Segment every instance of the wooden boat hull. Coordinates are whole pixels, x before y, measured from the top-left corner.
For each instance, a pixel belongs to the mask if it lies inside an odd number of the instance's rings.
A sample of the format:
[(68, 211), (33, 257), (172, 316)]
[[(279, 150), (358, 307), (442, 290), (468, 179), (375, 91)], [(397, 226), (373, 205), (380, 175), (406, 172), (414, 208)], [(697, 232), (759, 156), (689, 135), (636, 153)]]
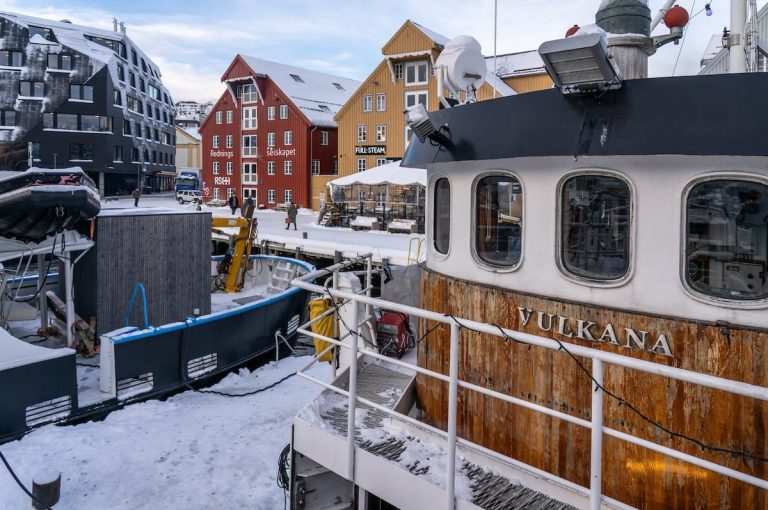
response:
[[(467, 282), (425, 269), (421, 281), (421, 307), (525, 332), (760, 386), (768, 386), (768, 331), (644, 314), (553, 299)], [(748, 452), (760, 457), (768, 457), (768, 403), (742, 397), (615, 366), (606, 367), (605, 388), (629, 401), (648, 417), (668, 428), (722, 448)], [(763, 490), (604, 435), (603, 454), (603, 494), (638, 508), (767, 508), (768, 494)], [(493, 450), (587, 487), (590, 473), (590, 431), (586, 428), (459, 388), (458, 435)], [(461, 330), (459, 378), (587, 420), (591, 417), (591, 380), (567, 354)], [(672, 437), (607, 396), (604, 408), (605, 426), (715, 462), (763, 479), (768, 478), (767, 463), (700, 449), (689, 441)], [(447, 420), (448, 387), (435, 379), (420, 377), (417, 389), (419, 415), (430, 424), (445, 428)], [(421, 367), (448, 374), (450, 328), (438, 328), (419, 344), (418, 360)], [(577, 338), (579, 320), (594, 322), (595, 338), (612, 324), (619, 345), (607, 341), (593, 341)], [(632, 338), (628, 348), (625, 328), (648, 332), (646, 350), (639, 349)], [(672, 355), (647, 350), (660, 334), (666, 335)], [(579, 359), (588, 370), (592, 367), (589, 359)], [(532, 310), (527, 321), (519, 309)], [(421, 324), (420, 336), (432, 325)], [(537, 312), (542, 312), (541, 328)]]

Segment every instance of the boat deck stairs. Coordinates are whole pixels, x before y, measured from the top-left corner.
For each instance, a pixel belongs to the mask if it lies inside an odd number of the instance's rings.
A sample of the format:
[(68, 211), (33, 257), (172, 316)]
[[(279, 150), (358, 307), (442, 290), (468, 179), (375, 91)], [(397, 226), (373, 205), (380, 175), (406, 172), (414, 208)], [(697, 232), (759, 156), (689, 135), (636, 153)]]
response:
[[(446, 482), (447, 449), (445, 440), (426, 429), (389, 415), (376, 407), (363, 403), (355, 409), (355, 433), (354, 480), (357, 487), (401, 509), (444, 508), (437, 502), (447, 501)], [(494, 509), (567, 510), (587, 507), (589, 498), (566, 480), (553, 481), (551, 475), (544, 475), (533, 468), (503, 460), (479, 449), (459, 445), (457, 449), (455, 509)], [(327, 388), (313, 404), (306, 408), (294, 421), (295, 472), (297, 479), (293, 486), (303, 493), (303, 509), (352, 508), (350, 484), (333, 473), (346, 473), (351, 470), (347, 460), (338, 454), (346, 449), (349, 427), (348, 398)], [(415, 378), (416, 374), (393, 364), (363, 356), (359, 361), (356, 380), (358, 398), (407, 416), (413, 405)], [(344, 392), (349, 392), (350, 371), (346, 369), (331, 385)], [(336, 485), (337, 491), (316, 490), (315, 484), (325, 487)], [(335, 484), (328, 481), (331, 476), (339, 477)], [(604, 503), (603, 508), (618, 508)]]

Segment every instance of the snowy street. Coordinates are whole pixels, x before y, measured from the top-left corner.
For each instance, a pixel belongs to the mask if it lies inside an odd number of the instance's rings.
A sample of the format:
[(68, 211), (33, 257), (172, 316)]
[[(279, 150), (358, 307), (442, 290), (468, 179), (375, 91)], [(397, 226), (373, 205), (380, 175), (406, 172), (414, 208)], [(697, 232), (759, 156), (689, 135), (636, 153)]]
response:
[[(270, 209), (256, 210), (255, 216), (258, 220), (258, 241), (267, 240), (277, 243), (282, 243), (290, 250), (300, 247), (305, 251), (332, 256), (335, 251), (342, 251), (346, 258), (372, 251), (375, 261), (379, 261), (383, 258), (389, 258), (392, 264), (404, 265), (417, 259), (417, 250), (421, 250), (419, 261), (424, 261), (426, 249), (422, 241), (426, 237), (422, 234), (396, 234), (378, 231), (357, 231), (347, 228), (330, 228), (317, 225), (317, 213), (307, 209), (300, 209), (297, 218), (297, 230), (286, 230), (284, 220), (287, 213)], [(156, 208), (196, 211), (196, 207), (189, 203), (181, 205), (175, 201), (172, 194), (142, 196), (139, 203), (139, 208), (149, 209)], [(103, 203), (102, 207), (106, 209), (122, 208), (134, 210), (133, 199), (129, 198)], [(231, 216), (229, 207), (214, 207), (202, 206), (202, 212), (210, 212), (215, 216)], [(305, 232), (308, 238), (303, 238)]]
[[(112, 413), (103, 421), (67, 427), (47, 426), (34, 431), (21, 440), (0, 446), (12, 467), (29, 489), (34, 476), (60, 471), (62, 475), (61, 498), (56, 510), (151, 509), (280, 509), (284, 506), (283, 491), (275, 483), (279, 453), (290, 440), (292, 418), (320, 392), (321, 388), (296, 376), (265, 392), (242, 398), (232, 398), (189, 391), (162, 401), (147, 401)], [(282, 359), (276, 368), (273, 362), (251, 373), (245, 369), (229, 375), (211, 388), (229, 393), (241, 393), (265, 387), (308, 364), (311, 357)], [(0, 466), (0, 510), (31, 509), (29, 499), (15, 483), (4, 467)], [(327, 363), (311, 368), (309, 373), (323, 380), (331, 379)]]

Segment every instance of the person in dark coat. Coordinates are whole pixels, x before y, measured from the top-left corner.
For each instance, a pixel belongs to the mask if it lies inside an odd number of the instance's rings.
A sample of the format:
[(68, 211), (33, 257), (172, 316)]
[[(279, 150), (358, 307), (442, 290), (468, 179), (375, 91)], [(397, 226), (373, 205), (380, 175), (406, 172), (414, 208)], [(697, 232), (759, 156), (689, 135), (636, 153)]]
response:
[(134, 189), (132, 193), (132, 197), (134, 198), (134, 206), (137, 207), (141, 196), (141, 191), (137, 188), (135, 189)]
[(294, 230), (297, 230), (296, 218), (297, 216), (297, 208), (295, 204), (291, 201), (287, 211), (288, 219), (287, 226), (286, 224), (286, 229), (290, 229), (289, 228), (292, 223), (294, 226)]
[(231, 209), (232, 215), (234, 215), (239, 205), (239, 201), (236, 195), (232, 194), (228, 199), (228, 203)]

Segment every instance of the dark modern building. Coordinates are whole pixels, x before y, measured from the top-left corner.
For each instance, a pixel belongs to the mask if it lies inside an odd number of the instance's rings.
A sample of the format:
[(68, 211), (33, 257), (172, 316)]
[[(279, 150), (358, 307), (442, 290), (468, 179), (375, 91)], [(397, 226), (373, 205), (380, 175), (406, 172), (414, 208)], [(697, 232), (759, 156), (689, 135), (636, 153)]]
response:
[(23, 170), (31, 166), (49, 168), (79, 166), (97, 182), (102, 195), (126, 194), (139, 185), (156, 189), (168, 188), (175, 174), (175, 149), (174, 104), (167, 89), (162, 85), (160, 69), (134, 43), (126, 34), (124, 25), (114, 20), (114, 30), (110, 31), (75, 25), (66, 20), (57, 22), (0, 11), (0, 170)]

